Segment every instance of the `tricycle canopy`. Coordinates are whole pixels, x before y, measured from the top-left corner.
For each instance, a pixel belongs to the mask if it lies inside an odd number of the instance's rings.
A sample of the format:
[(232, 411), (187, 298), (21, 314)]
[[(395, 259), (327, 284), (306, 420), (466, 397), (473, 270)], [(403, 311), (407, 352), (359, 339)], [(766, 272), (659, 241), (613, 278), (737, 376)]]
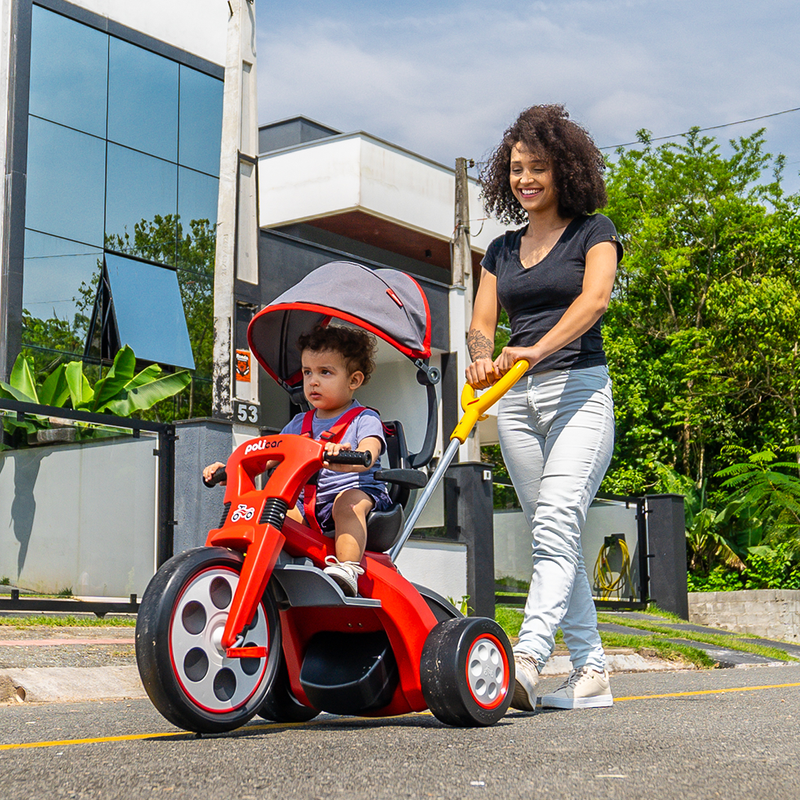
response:
[(296, 344), (300, 335), (308, 332), (318, 325), (325, 326), (335, 319), (356, 325), (376, 335), (413, 360), (430, 358), (430, 312), (425, 294), (415, 280), (405, 273), (389, 269), (372, 269), (353, 262), (337, 261), (319, 267), (273, 301), (253, 318), (248, 329), (248, 340), (251, 350), (262, 367), (282, 386), (290, 392), (302, 384), (301, 359)]

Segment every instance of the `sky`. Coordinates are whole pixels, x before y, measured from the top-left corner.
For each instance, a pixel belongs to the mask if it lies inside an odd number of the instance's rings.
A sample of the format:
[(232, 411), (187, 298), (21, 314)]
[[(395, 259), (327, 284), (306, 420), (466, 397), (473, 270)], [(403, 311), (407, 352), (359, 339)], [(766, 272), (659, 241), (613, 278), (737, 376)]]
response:
[(800, 191), (800, 2), (796, 0), (527, 0), (407, 0), (307, 0), (295, 3), (257, 0), (259, 124), (301, 114), (345, 133), (360, 130), (451, 167), (458, 156), (483, 160), (521, 110), (537, 103), (563, 102), (574, 119), (587, 128), (601, 149), (635, 141), (639, 128), (659, 137), (769, 115), (777, 115), (712, 131), (727, 154), (727, 141), (766, 127), (767, 152), (786, 155), (785, 189)]

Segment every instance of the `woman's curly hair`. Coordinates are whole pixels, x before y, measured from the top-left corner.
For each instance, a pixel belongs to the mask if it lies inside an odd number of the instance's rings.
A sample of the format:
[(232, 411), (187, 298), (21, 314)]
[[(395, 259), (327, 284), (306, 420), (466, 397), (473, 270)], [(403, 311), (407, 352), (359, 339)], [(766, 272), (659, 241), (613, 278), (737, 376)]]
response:
[(602, 174), (605, 168), (603, 157), (586, 130), (569, 118), (569, 114), (563, 105), (540, 105), (527, 108), (505, 132), (501, 143), (492, 153), (480, 172), (483, 205), (487, 213), (492, 214), (505, 224), (521, 224), (527, 222), (527, 215), (509, 187), (511, 149), (518, 143), (531, 153), (544, 155), (551, 163), (560, 217), (571, 217), (591, 213), (607, 204), (607, 196)]
[(311, 332), (301, 335), (298, 340), (298, 348), (301, 352), (308, 350), (316, 353), (323, 352), (332, 352), (339, 353), (342, 357), (350, 375), (359, 370), (364, 374), (363, 386), (367, 383), (375, 367), (376, 338), (364, 330), (337, 326), (317, 326)]

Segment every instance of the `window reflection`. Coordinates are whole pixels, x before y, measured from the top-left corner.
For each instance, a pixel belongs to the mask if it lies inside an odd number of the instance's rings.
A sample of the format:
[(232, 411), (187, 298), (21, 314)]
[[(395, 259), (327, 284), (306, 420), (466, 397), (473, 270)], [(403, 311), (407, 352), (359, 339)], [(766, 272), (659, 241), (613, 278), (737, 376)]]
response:
[(213, 276), (192, 271), (179, 269), (177, 275), (187, 325), (191, 341), (197, 375), (211, 377), (212, 367), (214, 325), (213, 304)]
[(23, 341), (26, 345), (81, 354), (83, 350), (102, 264), (102, 250), (63, 239), (28, 231), (25, 240), (23, 299)]
[(29, 113), (105, 138), (106, 118), (108, 36), (104, 33), (33, 5), (32, 17)]
[(215, 227), (217, 218), (219, 180), (195, 171), (179, 167), (179, 191), (178, 210), (182, 220), (191, 220), (206, 219)]
[(213, 175), (219, 175), (223, 98), (223, 82), (217, 79), (181, 65), (180, 74), (180, 146), (179, 163)]
[(137, 255), (172, 265), (175, 263), (175, 218), (177, 211), (177, 165), (109, 143), (106, 215), (106, 248), (113, 250)]
[(178, 115), (178, 64), (141, 48), (110, 36), (108, 103), (108, 140), (173, 161), (177, 161)]
[(31, 116), (29, 120), (26, 216), (26, 227), (94, 245), (103, 245), (103, 211), (105, 160), (105, 141)]
[[(189, 413), (210, 411), (213, 326), (213, 284), (223, 92), (222, 80), (33, 4), (31, 51), (25, 258), (23, 280), (23, 343), (47, 362), (81, 355), (100, 358), (100, 332), (88, 331), (98, 292), (106, 297), (102, 309), (113, 311), (107, 344), (118, 341), (117, 326), (140, 358), (181, 366), (196, 365), (197, 375), (190, 392)], [(106, 281), (102, 279), (104, 246), (106, 250)], [(177, 273), (156, 264), (182, 267)]]
[(139, 359), (194, 369), (194, 362), (176, 272), (170, 269), (124, 257), (106, 253), (106, 266), (120, 346), (129, 344)]

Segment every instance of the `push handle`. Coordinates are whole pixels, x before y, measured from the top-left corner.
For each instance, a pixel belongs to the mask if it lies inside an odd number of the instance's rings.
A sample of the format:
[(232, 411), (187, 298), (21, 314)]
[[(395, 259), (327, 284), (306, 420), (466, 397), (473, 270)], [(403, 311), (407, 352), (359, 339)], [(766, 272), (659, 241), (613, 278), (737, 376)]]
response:
[(465, 384), (461, 395), (461, 404), (464, 414), (452, 434), (451, 439), (457, 439), (463, 444), (477, 421), (485, 418), (484, 413), (512, 387), (529, 368), (529, 362), (523, 359), (514, 363), (510, 370), (479, 396), (475, 396), (475, 390), (469, 384)]
[(207, 481), (204, 477), (202, 482), (209, 488), (213, 487), (222, 482), (227, 481), (227, 475), (225, 467), (219, 467)]
[(370, 452), (366, 451), (341, 450), (337, 455), (325, 455), (324, 459), (327, 463), (334, 464), (353, 465), (367, 467), (371, 466), (372, 462), (372, 456)]

